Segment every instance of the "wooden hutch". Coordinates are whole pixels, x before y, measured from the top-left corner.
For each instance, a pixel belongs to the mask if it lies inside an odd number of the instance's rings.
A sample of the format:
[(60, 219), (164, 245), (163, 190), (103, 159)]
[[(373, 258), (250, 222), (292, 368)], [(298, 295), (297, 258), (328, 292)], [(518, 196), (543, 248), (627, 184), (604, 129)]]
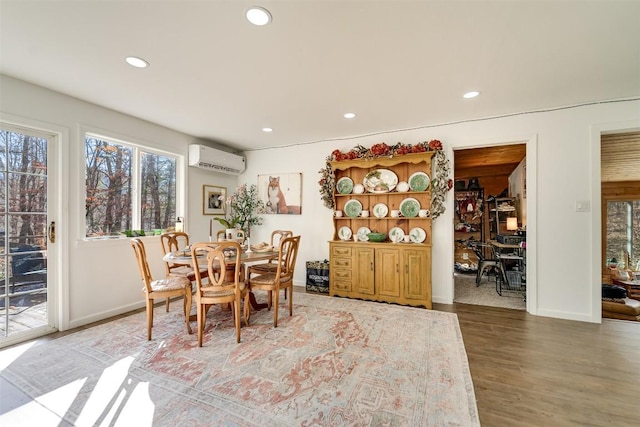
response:
[[(391, 217), (392, 210), (400, 210), (401, 203), (409, 197), (418, 201), (421, 209), (431, 209), (431, 185), (423, 191), (398, 191), (397, 187), (387, 192), (369, 192), (341, 194), (336, 188), (333, 195), (335, 211), (344, 211), (346, 202), (356, 200), (371, 214), (367, 217), (345, 215), (333, 218), (334, 230), (333, 240), (329, 242), (330, 248), (330, 295), (432, 308), (431, 270), (432, 226), (432, 217)], [(392, 171), (400, 182), (409, 182), (411, 176), (418, 172), (426, 173), (432, 179), (432, 159), (434, 152), (428, 152), (367, 159), (335, 161), (330, 163), (337, 183), (341, 178), (348, 177), (354, 184), (363, 183), (364, 178), (371, 172), (379, 169)], [(354, 235), (364, 226), (374, 232), (386, 233), (388, 238), (384, 242), (354, 241), (338, 234), (343, 227), (348, 227)], [(413, 230), (424, 230), (426, 236), (422, 242), (413, 241), (392, 243), (387, 235), (393, 227), (400, 227), (406, 236)], [(385, 216), (379, 217), (374, 214), (374, 206), (384, 204), (389, 209)]]

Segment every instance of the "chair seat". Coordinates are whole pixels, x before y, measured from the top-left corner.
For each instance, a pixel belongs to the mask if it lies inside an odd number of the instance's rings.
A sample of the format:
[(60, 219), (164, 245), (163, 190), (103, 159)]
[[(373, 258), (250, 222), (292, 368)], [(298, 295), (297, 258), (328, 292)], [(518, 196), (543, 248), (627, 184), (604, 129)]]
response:
[[(185, 277), (173, 277), (173, 278), (153, 280), (150, 285), (153, 292), (157, 292), (168, 291), (174, 290), (191, 288), (191, 281)], [(143, 292), (146, 292), (146, 288), (142, 288)]]
[(277, 264), (273, 263), (264, 263), (260, 264), (257, 264), (250, 266), (250, 272), (253, 273), (263, 273), (276, 272), (277, 270)]
[[(203, 292), (201, 292), (203, 297), (218, 297), (233, 296), (234, 294), (233, 289), (220, 290), (218, 286), (206, 286), (201, 288)], [(245, 287), (245, 283), (239, 282), (239, 288), (242, 293), (244, 293)]]
[[(276, 273), (266, 273), (254, 277), (249, 280), (252, 285), (274, 285), (276, 278)], [(291, 275), (282, 275), (280, 279), (281, 284), (287, 285), (287, 282), (291, 282)]]

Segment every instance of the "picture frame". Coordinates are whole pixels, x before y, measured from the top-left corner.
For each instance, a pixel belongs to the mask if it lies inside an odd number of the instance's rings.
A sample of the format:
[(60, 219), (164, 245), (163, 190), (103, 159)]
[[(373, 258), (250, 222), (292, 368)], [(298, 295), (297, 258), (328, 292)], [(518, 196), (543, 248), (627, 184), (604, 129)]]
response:
[(227, 191), (226, 187), (222, 187), (213, 185), (204, 185), (203, 186), (203, 215), (226, 215), (226, 201), (227, 197), (226, 193)]
[(265, 208), (265, 214), (277, 214), (300, 215), (302, 207), (302, 173), (274, 173), (276, 174), (258, 175), (258, 197), (264, 202)]

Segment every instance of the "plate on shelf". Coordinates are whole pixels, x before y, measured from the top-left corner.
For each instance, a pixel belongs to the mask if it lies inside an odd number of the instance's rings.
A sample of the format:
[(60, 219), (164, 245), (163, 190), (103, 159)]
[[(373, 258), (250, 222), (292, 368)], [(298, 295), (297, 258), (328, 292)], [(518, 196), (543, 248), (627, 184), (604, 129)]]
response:
[(369, 228), (365, 227), (360, 227), (357, 232), (358, 240), (361, 241), (369, 241), (368, 234), (372, 232), (371, 231)]
[(338, 237), (342, 240), (350, 240), (352, 236), (352, 232), (350, 228), (346, 226), (344, 226), (340, 228), (338, 232)]
[(426, 233), (424, 229), (417, 227), (411, 229), (409, 233), (410, 239), (412, 242), (417, 243), (421, 243), (425, 241), (426, 237)]
[(354, 199), (353, 199), (346, 202), (344, 207), (344, 211), (347, 216), (353, 218), (358, 217), (360, 213), (362, 210), (362, 205), (358, 200)]
[(392, 191), (398, 183), (398, 177), (393, 171), (386, 169), (377, 169), (368, 173), (363, 180), (363, 185), (368, 192), (375, 193), (386, 193)]
[(393, 227), (389, 232), (389, 238), (392, 242), (397, 243), (403, 241), (404, 235), (405, 235), (403, 230), (399, 227)]
[(420, 208), (420, 204), (418, 200), (414, 198), (406, 198), (399, 204), (399, 209), (404, 217), (409, 218), (417, 217), (419, 213)]
[(425, 191), (429, 188), (430, 184), (430, 179), (429, 175), (424, 172), (414, 172), (410, 177), (408, 182), (409, 186), (412, 191)]
[(354, 184), (352, 180), (350, 178), (346, 177), (342, 177), (337, 181), (336, 186), (338, 193), (343, 194), (350, 194), (353, 190)]
[(379, 203), (373, 206), (373, 215), (377, 218), (383, 218), (387, 216), (388, 212), (388, 207), (383, 203)]

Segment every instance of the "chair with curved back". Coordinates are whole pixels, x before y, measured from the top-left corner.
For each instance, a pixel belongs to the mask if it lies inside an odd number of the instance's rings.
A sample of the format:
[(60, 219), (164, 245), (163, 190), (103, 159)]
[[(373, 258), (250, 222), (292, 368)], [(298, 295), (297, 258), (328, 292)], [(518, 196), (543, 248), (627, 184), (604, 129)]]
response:
[(244, 299), (244, 323), (248, 325), (249, 305), (249, 292), (242, 279), (241, 248), (237, 242), (233, 241), (226, 242), (197, 243), (193, 245), (192, 250), (193, 264), (197, 265), (199, 256), (206, 253), (207, 267), (207, 276), (202, 276), (197, 269), (195, 273), (196, 281), (195, 299), (197, 312), (198, 344), (202, 348), (203, 335), (207, 310), (214, 304), (231, 304), (234, 318), (237, 342), (240, 343), (240, 301)]
[(185, 277), (176, 277), (154, 280), (151, 274), (149, 266), (147, 261), (146, 250), (141, 239), (137, 238), (132, 238), (131, 243), (134, 250), (144, 286), (142, 290), (146, 298), (147, 330), (148, 340), (151, 340), (152, 334), (154, 299), (180, 296), (184, 297), (184, 311), (187, 330), (190, 335), (192, 332), (189, 322), (189, 317), (192, 299), (192, 282)]
[[(160, 240), (164, 256), (168, 253), (186, 249), (189, 245), (189, 235), (185, 232), (175, 232), (166, 232), (160, 235)], [(190, 266), (174, 264), (170, 262), (165, 261), (165, 270), (167, 278), (174, 277), (185, 277), (193, 283), (195, 280), (195, 274), (194, 269)], [(169, 311), (170, 300), (166, 299), (166, 311)], [(201, 274), (206, 275), (207, 271), (206, 269), (201, 269)]]
[(292, 316), (293, 298), (293, 284), (294, 270), (298, 252), (300, 236), (293, 236), (285, 238), (280, 241), (278, 253), (279, 253), (278, 259), (276, 263), (276, 271), (260, 274), (254, 277), (248, 277), (249, 288), (252, 290), (262, 290), (267, 291), (268, 301), (268, 308), (274, 307), (274, 327), (277, 327), (279, 298), (279, 291), (283, 289), (290, 289), (289, 304), (289, 315)]
[[(249, 277), (253, 274), (262, 274), (271, 272), (275, 272), (277, 269), (277, 264), (275, 258), (266, 262), (261, 263), (252, 265), (248, 267), (247, 272), (247, 277)], [(274, 248), (279, 247), (279, 243), (285, 238), (293, 236), (293, 232), (290, 230), (274, 230), (271, 234), (270, 243), (270, 247)], [(284, 294), (285, 300), (287, 297), (287, 291), (285, 287)]]

